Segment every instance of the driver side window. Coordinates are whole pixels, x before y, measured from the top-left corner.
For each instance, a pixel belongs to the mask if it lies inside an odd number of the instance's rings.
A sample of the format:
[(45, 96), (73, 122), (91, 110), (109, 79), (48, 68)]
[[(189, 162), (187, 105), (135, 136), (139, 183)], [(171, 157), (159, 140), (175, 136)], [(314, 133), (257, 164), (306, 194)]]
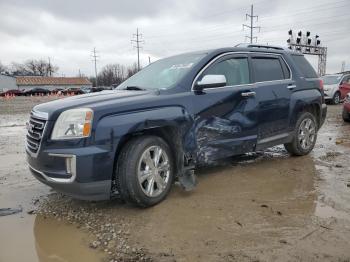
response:
[(206, 75), (225, 75), (227, 83), (226, 86), (230, 86), (248, 84), (250, 83), (249, 71), (248, 58), (241, 57), (243, 58), (232, 58), (218, 62), (206, 69), (202, 75), (200, 80)]

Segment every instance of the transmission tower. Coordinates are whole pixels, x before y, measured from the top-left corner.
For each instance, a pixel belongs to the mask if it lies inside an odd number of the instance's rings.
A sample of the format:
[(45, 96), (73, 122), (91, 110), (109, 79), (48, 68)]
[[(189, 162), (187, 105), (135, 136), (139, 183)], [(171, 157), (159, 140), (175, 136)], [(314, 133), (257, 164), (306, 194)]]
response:
[(99, 57), (97, 54), (96, 48), (94, 46), (94, 49), (92, 51), (92, 55), (91, 55), (93, 59), (92, 61), (94, 62), (95, 74), (95, 84), (97, 88), (98, 84), (97, 69), (97, 61)]
[(250, 43), (253, 43), (254, 38), (257, 43), (257, 38), (256, 36), (252, 36), (254, 35), (254, 30), (258, 28), (260, 33), (261, 27), (259, 26), (254, 26), (254, 18), (256, 18), (256, 23), (258, 20), (258, 16), (256, 15), (254, 15), (254, 8), (252, 4), (251, 6), (251, 10), (250, 14), (246, 14), (246, 20), (250, 19), (250, 25), (243, 24), (243, 31), (245, 27), (250, 29), (250, 34), (249, 36), (245, 36), (246, 40), (248, 38), (250, 41)]
[(342, 61), (341, 70), (341, 72), (344, 72), (345, 70), (346, 61)]
[(137, 28), (136, 34), (133, 34), (133, 39), (130, 41), (136, 45), (133, 47), (137, 49), (137, 58), (138, 72), (140, 69), (140, 49), (142, 49), (141, 44), (144, 44), (144, 40), (142, 40), (142, 34), (139, 33), (139, 29)]

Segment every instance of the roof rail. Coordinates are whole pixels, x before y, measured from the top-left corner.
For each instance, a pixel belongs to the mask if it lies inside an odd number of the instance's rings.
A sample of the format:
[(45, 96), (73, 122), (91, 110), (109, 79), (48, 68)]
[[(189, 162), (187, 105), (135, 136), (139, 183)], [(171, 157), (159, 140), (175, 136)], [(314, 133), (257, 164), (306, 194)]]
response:
[(255, 44), (248, 44), (242, 43), (244, 44), (239, 44), (234, 47), (239, 47), (256, 48), (262, 48), (278, 50), (286, 50), (282, 47), (278, 46), (267, 45)]

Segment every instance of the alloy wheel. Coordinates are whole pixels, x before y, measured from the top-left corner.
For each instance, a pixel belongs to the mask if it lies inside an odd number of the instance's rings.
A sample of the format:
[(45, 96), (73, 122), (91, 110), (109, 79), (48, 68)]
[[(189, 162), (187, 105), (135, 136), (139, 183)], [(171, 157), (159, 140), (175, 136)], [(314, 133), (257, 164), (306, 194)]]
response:
[(336, 93), (334, 97), (334, 104), (339, 104), (340, 102), (340, 97), (339, 93)]
[(299, 129), (298, 138), (299, 144), (302, 148), (304, 150), (308, 150), (314, 144), (316, 137), (316, 126), (314, 122), (309, 118), (305, 118), (300, 125)]
[(170, 167), (169, 158), (165, 150), (158, 146), (151, 146), (145, 150), (141, 156), (138, 167), (138, 178), (139, 184), (143, 192), (149, 197), (156, 197), (163, 193), (168, 185), (170, 176)]

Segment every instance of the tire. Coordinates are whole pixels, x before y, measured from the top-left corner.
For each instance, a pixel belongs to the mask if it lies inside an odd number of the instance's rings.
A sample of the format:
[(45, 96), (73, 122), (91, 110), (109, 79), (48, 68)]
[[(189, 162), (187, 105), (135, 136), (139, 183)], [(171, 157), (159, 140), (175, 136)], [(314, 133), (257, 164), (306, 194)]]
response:
[(342, 117), (345, 122), (350, 122), (350, 115), (344, 108), (342, 112)]
[(337, 91), (334, 95), (331, 101), (331, 104), (335, 105), (339, 104), (341, 100), (341, 96), (339, 91)]
[(317, 133), (318, 129), (317, 122), (313, 114), (309, 112), (302, 113), (297, 122), (292, 142), (290, 143), (284, 144), (286, 150), (292, 155), (297, 156), (301, 156), (309, 154), (313, 149), (315, 145), (317, 138)]
[[(159, 137), (153, 136), (142, 136), (130, 140), (122, 149), (118, 158), (115, 173), (117, 187), (122, 199), (126, 201), (134, 204), (140, 207), (149, 207), (157, 204), (165, 199), (169, 192), (173, 183), (174, 177), (174, 165), (173, 156), (167, 143)], [(155, 156), (158, 151), (160, 157), (158, 161), (158, 169), (154, 168), (157, 160)], [(161, 165), (163, 170), (159, 171)]]

